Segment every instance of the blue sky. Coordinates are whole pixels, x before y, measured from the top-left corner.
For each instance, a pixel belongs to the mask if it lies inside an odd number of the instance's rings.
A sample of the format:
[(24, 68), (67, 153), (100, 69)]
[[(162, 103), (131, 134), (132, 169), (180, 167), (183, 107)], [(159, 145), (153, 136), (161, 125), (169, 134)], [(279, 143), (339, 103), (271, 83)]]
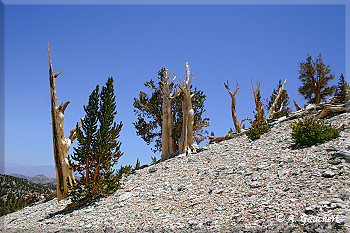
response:
[[(136, 158), (140, 158), (142, 164), (150, 162), (150, 157), (155, 156), (143, 140), (137, 136), (132, 122), (136, 120), (132, 105), (133, 99), (138, 96), (139, 91), (146, 91), (143, 83), (157, 77), (158, 70), (165, 65), (177, 74), (180, 70), (181, 76), (185, 77), (185, 62), (188, 61), (194, 76), (193, 85), (204, 91), (207, 96), (205, 117), (210, 117), (209, 132), (213, 131), (218, 136), (224, 135), (233, 126), (230, 109), (231, 99), (223, 84), (228, 79), (233, 90), (237, 79), (239, 86), (236, 109), (239, 120), (247, 117), (253, 118), (254, 101), (249, 78), (261, 81), (261, 93), (263, 98), (268, 98), (280, 79), (288, 78), (286, 88), (291, 100), (295, 100), (300, 105), (306, 103), (297, 91), (301, 83), (298, 79), (298, 62), (305, 60), (307, 54), (316, 56), (321, 53), (325, 63), (329, 65), (336, 78), (332, 84), (336, 84), (341, 73), (345, 73), (345, 5), (99, 5), (53, 6), (33, 5), (6, 5), (5, 13), (5, 163), (14, 163), (24, 165), (53, 165), (52, 135), (48, 70), (47, 46), (49, 42), (54, 71), (64, 70), (55, 82), (59, 104), (69, 100), (71, 103), (66, 110), (64, 127), (66, 136), (84, 114), (83, 105), (87, 105), (88, 97), (97, 84), (104, 85), (108, 77), (114, 77), (117, 100), (117, 122), (122, 121), (124, 125), (121, 132), (122, 150), (124, 154), (120, 160), (120, 164), (135, 164)], [(75, 141), (71, 147), (77, 146)]]

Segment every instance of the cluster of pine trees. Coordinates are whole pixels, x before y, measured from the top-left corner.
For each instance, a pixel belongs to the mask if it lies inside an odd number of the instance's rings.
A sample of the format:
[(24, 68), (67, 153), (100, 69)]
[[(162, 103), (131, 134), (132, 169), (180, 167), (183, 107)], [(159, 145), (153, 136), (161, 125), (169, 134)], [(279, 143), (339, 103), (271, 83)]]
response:
[(44, 195), (45, 196), (51, 193), (53, 190), (45, 186), (38, 184), (32, 182), (25, 179), (15, 177), (7, 175), (0, 175), (0, 216), (6, 215), (6, 214), (14, 212), (42, 199)]
[[(81, 129), (77, 124), (76, 133), (78, 144), (70, 158), (70, 164), (73, 170), (79, 174), (80, 178), (76, 180), (70, 188), (70, 195), (75, 202), (84, 202), (113, 193), (119, 187), (122, 176), (132, 171), (131, 166), (122, 167), (118, 170), (112, 168), (123, 154), (120, 150), (121, 143), (118, 139), (123, 123), (115, 124), (114, 119), (117, 114), (113, 83), (113, 78), (108, 78), (107, 82), (100, 92), (98, 84), (89, 97), (88, 104), (84, 106), (85, 114)], [(138, 119), (133, 123), (137, 133), (148, 145), (152, 143), (154, 152), (162, 151), (162, 128), (164, 95), (163, 94), (164, 81), (166, 69), (162, 68), (158, 73), (158, 81), (150, 80), (143, 85), (151, 91), (148, 93), (141, 91), (138, 97), (134, 99), (133, 107)], [(298, 92), (310, 103), (319, 103), (329, 96), (335, 93), (337, 102), (343, 102), (347, 100), (349, 87), (342, 74), (338, 86), (329, 86), (330, 81), (334, 79), (329, 67), (323, 63), (321, 54), (315, 59), (308, 55), (305, 62), (300, 62), (299, 79), (303, 82)], [(254, 139), (259, 138), (262, 133), (266, 132), (269, 128), (264, 109), (269, 111), (272, 107), (276, 109), (271, 120), (290, 114), (292, 110), (289, 106), (289, 97), (281, 79), (266, 102), (263, 108), (260, 92), (260, 81), (255, 91), (252, 83), (256, 107), (254, 114), (254, 119), (250, 120), (251, 127), (249, 133)], [(194, 139), (198, 144), (206, 138), (208, 133), (204, 128), (209, 126), (209, 118), (202, 117), (205, 110), (204, 104), (206, 97), (204, 93), (191, 85), (190, 90), (192, 99), (193, 117), (193, 131)], [(184, 94), (176, 92), (176, 85), (171, 82), (167, 90), (173, 98), (171, 107), (173, 126), (171, 134), (175, 151), (179, 153), (179, 143), (183, 121), (183, 113), (182, 109)], [(230, 91), (227, 83), (226, 87), (233, 98), (232, 109), (235, 110), (235, 101), (234, 96), (237, 92), (238, 86), (234, 94)], [(134, 170), (139, 169), (141, 165), (138, 159)], [(153, 164), (158, 161), (153, 157)], [(278, 101), (275, 100), (278, 95)]]

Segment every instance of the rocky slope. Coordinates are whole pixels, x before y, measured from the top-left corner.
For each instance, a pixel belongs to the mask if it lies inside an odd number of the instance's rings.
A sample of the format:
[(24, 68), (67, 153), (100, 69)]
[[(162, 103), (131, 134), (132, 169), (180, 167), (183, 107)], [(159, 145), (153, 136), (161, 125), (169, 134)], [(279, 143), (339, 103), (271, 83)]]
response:
[(62, 212), (69, 200), (58, 203), (56, 199), (29, 207), (1, 218), (4, 232), (129, 232), (330, 232), (346, 232), (350, 226), (349, 217), (350, 195), (350, 164), (340, 159), (333, 159), (333, 152), (326, 152), (327, 148), (333, 147), (350, 151), (350, 113), (343, 113), (330, 119), (333, 125), (345, 125), (345, 129), (341, 132), (341, 137), (316, 146), (294, 149), (290, 134), (289, 121), (278, 124), (256, 141), (250, 141), (246, 135), (204, 147), (202, 152), (186, 156), (179, 156), (138, 171), (127, 177), (122, 188), (113, 195), (89, 206), (72, 211)]

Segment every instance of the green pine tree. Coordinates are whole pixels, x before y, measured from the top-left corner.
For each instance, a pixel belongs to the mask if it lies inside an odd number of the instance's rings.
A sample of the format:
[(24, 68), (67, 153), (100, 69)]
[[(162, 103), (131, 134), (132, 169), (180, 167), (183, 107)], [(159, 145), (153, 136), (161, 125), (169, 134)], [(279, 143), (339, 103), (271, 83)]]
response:
[(344, 77), (343, 74), (341, 74), (336, 91), (336, 102), (341, 103), (343, 103), (349, 100), (349, 94), (348, 96), (347, 92), (350, 88), (348, 83), (346, 82)]
[(306, 58), (306, 62), (300, 62), (299, 64), (300, 68), (299, 73), (299, 79), (303, 82), (302, 86), (298, 88), (299, 93), (304, 96), (308, 103), (314, 103), (318, 104), (328, 96), (333, 95), (335, 88), (335, 86), (329, 86), (329, 82), (334, 79), (334, 75), (329, 73), (332, 73), (328, 65), (324, 65), (322, 58), (320, 53), (314, 61), (310, 55)]
[(121, 142), (116, 140), (119, 136), (121, 129), (123, 125), (121, 121), (118, 125), (113, 121), (117, 113), (116, 108), (116, 103), (115, 99), (113, 82), (113, 78), (108, 78), (108, 80), (105, 87), (102, 87), (100, 105), (100, 110), (98, 114), (98, 119), (100, 123), (99, 129), (97, 133), (96, 141), (95, 154), (95, 162), (96, 162), (94, 175), (93, 184), (97, 183), (100, 184), (100, 192), (104, 194), (109, 194), (115, 191), (118, 187), (119, 183), (115, 174), (115, 169), (112, 168), (117, 162), (122, 155), (123, 154), (120, 150)]
[(69, 194), (74, 202), (81, 203), (87, 202), (114, 192), (119, 187), (120, 171), (116, 171), (113, 167), (123, 154), (120, 150), (121, 142), (117, 140), (123, 123), (115, 124), (114, 119), (117, 113), (113, 82), (113, 78), (108, 78), (107, 85), (103, 87), (100, 94), (98, 84), (90, 96), (88, 104), (84, 109), (86, 114), (80, 130), (77, 124), (77, 136), (78, 146), (74, 148), (74, 155), (71, 156), (71, 164), (74, 170), (79, 173), (81, 177), (73, 186)]
[[(136, 129), (137, 135), (139, 135), (148, 145), (152, 143), (155, 144), (151, 151), (156, 152), (162, 150), (162, 135), (161, 131), (162, 125), (162, 108), (163, 98), (160, 91), (162, 89), (163, 73), (166, 68), (162, 68), (158, 73), (158, 79), (160, 80), (156, 85), (153, 79), (143, 85), (153, 91), (149, 95), (144, 92), (140, 91), (139, 98), (134, 98), (134, 111), (137, 115), (137, 121), (133, 123)], [(198, 144), (207, 137), (208, 133), (204, 128), (209, 126), (209, 118), (203, 118), (203, 114), (205, 111), (204, 104), (206, 97), (203, 92), (191, 86), (191, 94), (194, 94), (192, 101), (192, 106), (194, 110), (194, 122), (193, 127), (194, 141)], [(182, 106), (183, 95), (182, 93), (173, 99), (172, 106), (173, 118), (174, 126), (172, 135), (175, 151), (178, 151), (178, 140), (180, 139), (183, 119)], [(175, 84), (170, 85), (171, 92), (175, 92)]]
[(99, 86), (97, 85), (95, 89), (89, 97), (88, 105), (83, 107), (86, 113), (80, 130), (77, 123), (76, 132), (77, 136), (78, 146), (74, 148), (74, 152), (70, 159), (76, 162), (74, 163), (71, 162), (72, 169), (80, 174), (80, 178), (74, 186), (72, 190), (71, 196), (73, 196), (75, 202), (80, 202), (82, 198), (93, 196), (93, 190), (91, 190), (91, 186), (94, 175), (94, 162), (96, 142), (97, 130), (97, 121), (99, 101)]

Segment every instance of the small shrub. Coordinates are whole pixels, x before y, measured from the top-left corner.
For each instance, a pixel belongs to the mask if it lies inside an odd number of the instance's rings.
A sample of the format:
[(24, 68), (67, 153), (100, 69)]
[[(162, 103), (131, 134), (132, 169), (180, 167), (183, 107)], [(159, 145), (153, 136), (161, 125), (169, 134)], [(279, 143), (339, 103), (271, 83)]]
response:
[(139, 159), (138, 157), (136, 163), (134, 170), (139, 170), (141, 166)]
[(324, 120), (318, 119), (308, 116), (303, 119), (299, 119), (295, 121), (290, 124), (290, 128), (292, 129), (292, 134), (291, 134), (293, 141), (297, 144), (301, 146), (309, 146), (314, 145), (318, 143), (322, 143), (329, 140), (339, 137), (341, 129), (339, 128), (335, 128), (328, 122)]
[(258, 119), (257, 115), (256, 114), (256, 119), (253, 121), (251, 121), (251, 126), (247, 132), (246, 131), (246, 135), (252, 140), (255, 140), (260, 138), (262, 134), (267, 133), (271, 127), (270, 126), (264, 119), (265, 118)]
[(157, 163), (157, 158), (156, 157), (152, 157), (151, 155), (151, 165), (153, 165)]

